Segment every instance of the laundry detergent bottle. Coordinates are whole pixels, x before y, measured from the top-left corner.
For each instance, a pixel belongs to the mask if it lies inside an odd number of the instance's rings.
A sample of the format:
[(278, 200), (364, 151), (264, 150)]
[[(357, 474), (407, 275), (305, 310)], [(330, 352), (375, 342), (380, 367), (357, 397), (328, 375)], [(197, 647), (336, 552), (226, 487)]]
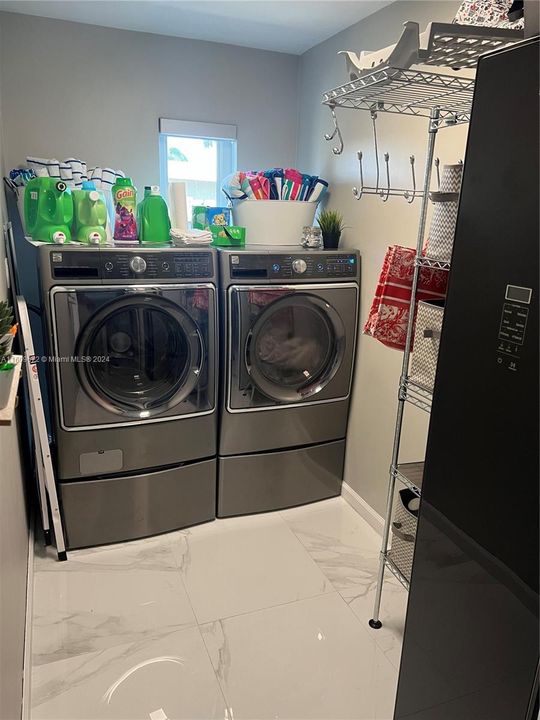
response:
[(136, 219), (136, 189), (133, 185), (131, 179), (127, 177), (118, 177), (112, 188), (113, 201), (115, 212), (114, 236), (115, 243), (122, 244), (136, 244), (138, 239), (138, 235)]
[(141, 213), (144, 201), (150, 194), (152, 186), (144, 186), (143, 199), (137, 206), (137, 225), (139, 232), (139, 237), (140, 239), (141, 219)]
[(156, 245), (167, 245), (170, 241), (170, 230), (171, 226), (167, 204), (160, 193), (159, 186), (155, 185), (150, 187), (149, 194), (145, 196), (138, 209), (139, 223), (139, 236), (141, 243)]
[(73, 200), (71, 191), (63, 181), (48, 176), (46, 170), (42, 169), (37, 176), (26, 184), (24, 199), (24, 211), (26, 232), (33, 240), (54, 243), (65, 243), (71, 240), (71, 227), (73, 216)]
[(104, 244), (107, 240), (107, 208), (103, 194), (97, 190), (93, 181), (84, 181), (81, 190), (73, 190), (74, 218), (74, 232), (73, 236), (77, 241), (88, 244)]

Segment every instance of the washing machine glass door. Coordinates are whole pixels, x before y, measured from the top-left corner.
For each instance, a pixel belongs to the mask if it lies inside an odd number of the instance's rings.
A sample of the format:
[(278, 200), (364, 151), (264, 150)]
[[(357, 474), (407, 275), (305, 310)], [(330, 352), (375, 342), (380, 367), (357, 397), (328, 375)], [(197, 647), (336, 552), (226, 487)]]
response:
[(180, 402), (190, 394), (197, 383), (202, 363), (202, 341), (197, 326), (185, 311), (164, 298), (134, 295), (116, 300), (96, 313), (80, 334), (77, 351), (78, 357), (107, 358), (106, 362), (82, 362), (78, 366), (81, 384), (94, 401), (109, 411), (132, 417), (148, 417), (161, 413)]
[(320, 296), (308, 292), (268, 289), (239, 292), (238, 319), (243, 328), (240, 332), (238, 387), (237, 392), (232, 392), (230, 401), (238, 407), (260, 407), (316, 401), (335, 375), (342, 362), (345, 343), (345, 330), (342, 320), (332, 305)]
[(112, 288), (102, 289), (55, 289), (54, 297), (56, 354), (62, 358), (75, 356), (76, 361), (60, 362), (56, 365), (62, 426), (67, 429), (121, 424), (144, 420), (161, 419), (211, 412), (214, 405), (214, 380), (213, 341), (215, 309), (214, 288), (169, 287), (132, 290)]

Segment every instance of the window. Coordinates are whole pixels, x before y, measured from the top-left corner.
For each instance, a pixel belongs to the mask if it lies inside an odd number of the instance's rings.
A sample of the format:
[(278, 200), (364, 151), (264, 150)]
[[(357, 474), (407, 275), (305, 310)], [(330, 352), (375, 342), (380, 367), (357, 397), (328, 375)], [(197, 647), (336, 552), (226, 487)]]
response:
[(160, 123), (160, 180), (165, 196), (170, 182), (177, 181), (184, 181), (186, 185), (188, 217), (191, 217), (193, 205), (224, 205), (227, 200), (221, 189), (223, 179), (236, 170), (236, 126), (198, 122), (171, 120), (161, 118)]

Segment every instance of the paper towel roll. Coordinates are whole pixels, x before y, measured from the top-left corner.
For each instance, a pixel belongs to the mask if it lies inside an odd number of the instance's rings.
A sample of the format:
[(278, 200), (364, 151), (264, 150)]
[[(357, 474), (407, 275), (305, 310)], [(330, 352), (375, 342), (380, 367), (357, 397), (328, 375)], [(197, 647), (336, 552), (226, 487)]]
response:
[(186, 186), (185, 182), (174, 182), (169, 183), (170, 217), (172, 227), (179, 229), (186, 230), (188, 227), (187, 202), (186, 197)]

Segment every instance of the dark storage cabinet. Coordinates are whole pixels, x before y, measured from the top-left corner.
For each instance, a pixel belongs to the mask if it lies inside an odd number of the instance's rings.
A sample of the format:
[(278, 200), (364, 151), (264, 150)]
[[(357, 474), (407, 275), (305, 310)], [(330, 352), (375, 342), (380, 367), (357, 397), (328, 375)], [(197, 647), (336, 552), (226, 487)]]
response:
[(479, 63), (433, 401), (406, 626), (394, 720), (530, 720), (536, 700), (538, 656), (539, 481), (538, 474), (538, 306), (539, 296), (538, 155), (538, 38), (482, 58)]

